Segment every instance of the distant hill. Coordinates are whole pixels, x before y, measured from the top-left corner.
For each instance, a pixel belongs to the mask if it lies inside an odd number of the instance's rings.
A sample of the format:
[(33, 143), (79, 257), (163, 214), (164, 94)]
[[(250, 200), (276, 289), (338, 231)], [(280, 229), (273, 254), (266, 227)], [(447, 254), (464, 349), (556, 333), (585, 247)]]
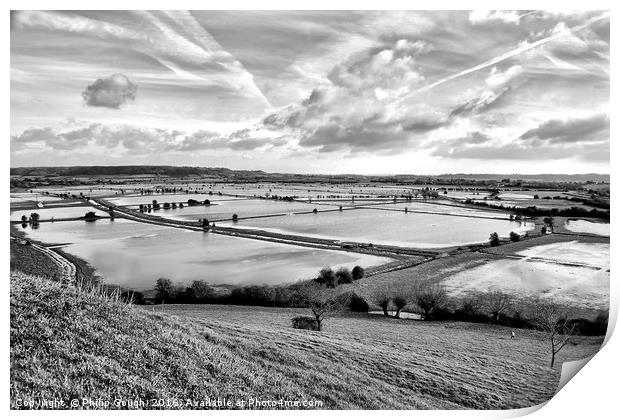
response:
[(177, 177), (200, 176), (217, 176), (230, 177), (236, 174), (262, 174), (262, 171), (235, 171), (225, 168), (217, 168), (178, 166), (144, 165), (125, 165), (121, 166), (80, 166), (58, 167), (25, 167), (11, 168), (10, 173), (13, 176), (38, 176), (42, 177), (65, 176), (111, 176), (158, 176)]
[(595, 173), (581, 174), (471, 174), (457, 173), (455, 174), (447, 174), (437, 175), (436, 178), (447, 179), (487, 180), (493, 180), (500, 181), (504, 179), (509, 179), (512, 181), (516, 181), (520, 180), (527, 181), (554, 182), (585, 182), (589, 181), (600, 182), (610, 182), (610, 174), (599, 174)]
[(123, 165), (121, 166), (79, 166), (57, 167), (18, 167), (10, 169), (10, 176), (47, 177), (86, 177), (143, 176), (180, 178), (187, 177), (217, 177), (233, 179), (250, 179), (257, 180), (264, 179), (288, 181), (311, 178), (317, 181), (326, 180), (342, 180), (349, 181), (360, 180), (384, 182), (400, 182), (413, 180), (434, 179), (452, 180), (456, 179), (469, 180), (481, 180), (500, 181), (506, 179), (513, 181), (570, 182), (610, 182), (610, 174), (537, 174), (533, 175), (513, 174), (466, 174), (462, 173), (435, 175), (423, 175), (405, 174), (378, 176), (347, 174), (332, 175), (318, 174), (293, 174), (269, 173), (259, 170), (235, 170), (224, 168), (152, 165)]

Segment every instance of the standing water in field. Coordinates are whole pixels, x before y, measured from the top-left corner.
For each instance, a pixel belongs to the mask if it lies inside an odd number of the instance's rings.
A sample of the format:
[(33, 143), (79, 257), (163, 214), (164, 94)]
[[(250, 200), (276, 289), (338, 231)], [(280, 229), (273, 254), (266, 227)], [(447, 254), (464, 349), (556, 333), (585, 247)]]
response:
[(37, 229), (21, 228), (30, 238), (48, 243), (70, 243), (64, 249), (68, 252), (82, 258), (93, 266), (106, 282), (136, 289), (151, 289), (158, 278), (165, 277), (182, 284), (187, 284), (194, 280), (204, 280), (210, 284), (257, 285), (265, 284), (280, 285), (314, 277), (320, 269), (325, 266), (353, 268), (356, 264), (365, 267), (380, 265), (393, 260), (369, 255), (292, 246), (270, 242), (227, 237), (220, 235), (138, 223), (119, 219), (113, 222), (103, 219), (93, 223), (79, 222), (43, 223)]

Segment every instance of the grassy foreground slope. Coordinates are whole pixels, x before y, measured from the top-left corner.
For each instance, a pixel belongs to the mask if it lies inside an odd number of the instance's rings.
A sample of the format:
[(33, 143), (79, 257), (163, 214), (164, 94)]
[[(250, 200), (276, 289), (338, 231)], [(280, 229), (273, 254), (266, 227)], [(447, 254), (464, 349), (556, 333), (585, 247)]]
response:
[[(327, 320), (324, 333), (290, 329), (290, 317), (305, 313), (304, 309), (280, 309), (207, 305), (177, 305), (145, 309), (133, 307), (36, 277), (11, 273), (11, 402), (14, 407), (16, 399), (37, 397), (125, 399), (177, 398), (198, 400), (225, 397), (233, 400), (255, 398), (263, 400), (294, 399), (319, 400), (328, 408), (505, 408), (529, 406), (545, 401), (553, 394), (559, 377), (559, 368), (550, 369), (546, 343), (539, 334), (531, 331), (519, 331), (517, 340), (509, 340), (509, 330), (499, 327), (458, 323), (428, 323), (388, 319), (368, 315), (344, 316)], [(600, 340), (577, 338), (577, 344), (567, 346), (559, 361), (579, 359), (593, 353), (600, 347)]]

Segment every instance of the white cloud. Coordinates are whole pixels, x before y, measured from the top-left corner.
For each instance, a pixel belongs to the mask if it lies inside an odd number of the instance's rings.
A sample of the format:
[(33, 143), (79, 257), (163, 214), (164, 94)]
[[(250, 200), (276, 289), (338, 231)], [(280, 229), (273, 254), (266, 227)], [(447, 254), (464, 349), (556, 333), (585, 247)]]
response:
[(520, 21), (521, 16), (517, 11), (487, 10), (474, 10), (470, 12), (469, 19), (472, 24), (482, 24), (491, 21), (498, 21), (518, 25)]

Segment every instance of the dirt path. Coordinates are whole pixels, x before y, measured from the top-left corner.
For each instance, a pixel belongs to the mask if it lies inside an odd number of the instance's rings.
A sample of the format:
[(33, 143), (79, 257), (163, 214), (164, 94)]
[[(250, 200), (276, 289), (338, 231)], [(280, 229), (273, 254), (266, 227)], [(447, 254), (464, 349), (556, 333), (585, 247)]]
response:
[[(29, 246), (46, 255), (56, 263), (60, 270), (61, 280), (63, 283), (74, 284), (76, 283), (76, 274), (77, 270), (75, 265), (63, 256), (48, 247), (43, 246), (30, 241), (30, 245), (23, 245), (25, 246)], [(23, 239), (13, 236), (11, 236), (11, 240), (16, 241), (23, 241)]]

